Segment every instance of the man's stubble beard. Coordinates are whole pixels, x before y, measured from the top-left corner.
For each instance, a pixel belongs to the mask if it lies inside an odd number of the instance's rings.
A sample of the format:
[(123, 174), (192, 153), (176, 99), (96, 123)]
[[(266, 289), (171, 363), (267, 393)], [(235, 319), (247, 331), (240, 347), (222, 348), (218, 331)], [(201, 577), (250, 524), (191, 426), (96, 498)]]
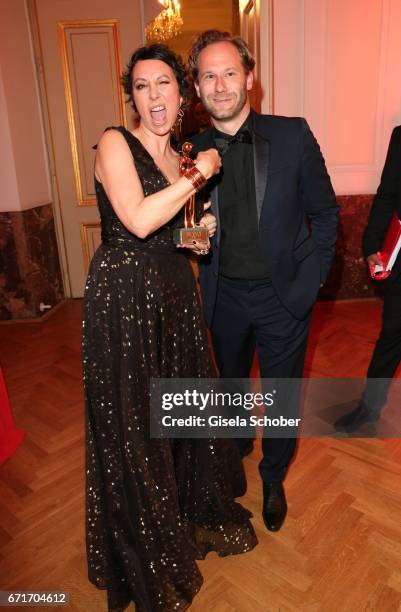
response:
[(229, 110), (222, 110), (221, 113), (212, 106), (209, 103), (206, 97), (200, 92), (200, 98), (202, 103), (204, 107), (212, 118), (220, 121), (225, 120), (229, 121), (233, 119), (238, 116), (244, 107), (247, 101), (247, 91), (244, 87), (240, 92), (240, 95), (234, 108)]

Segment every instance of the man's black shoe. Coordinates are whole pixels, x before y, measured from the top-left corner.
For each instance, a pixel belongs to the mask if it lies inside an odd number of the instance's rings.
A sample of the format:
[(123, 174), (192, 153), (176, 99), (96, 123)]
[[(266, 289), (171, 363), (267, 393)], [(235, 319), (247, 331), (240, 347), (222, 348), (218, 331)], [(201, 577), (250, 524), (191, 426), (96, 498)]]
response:
[(381, 414), (374, 413), (368, 409), (365, 405), (361, 404), (356, 407), (355, 409), (336, 420), (333, 427), (338, 431), (349, 433), (357, 431), (364, 425), (369, 423), (373, 423), (379, 420)]
[(249, 440), (246, 445), (239, 449), (240, 455), (242, 459), (250, 454), (251, 454), (254, 448), (254, 444), (253, 440)]
[(263, 510), (262, 514), (264, 522), (268, 530), (274, 532), (278, 531), (284, 522), (287, 512), (287, 506), (285, 494), (282, 482), (271, 482), (273, 483), (263, 485), (263, 492), (264, 496), (263, 505)]

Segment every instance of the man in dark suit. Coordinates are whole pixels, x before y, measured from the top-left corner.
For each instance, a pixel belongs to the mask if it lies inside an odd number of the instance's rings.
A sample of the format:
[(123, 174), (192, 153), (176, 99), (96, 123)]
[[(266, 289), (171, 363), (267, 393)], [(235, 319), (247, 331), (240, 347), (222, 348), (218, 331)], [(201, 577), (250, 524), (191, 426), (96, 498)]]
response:
[[(223, 168), (211, 191), (212, 209), (219, 223), (210, 254), (201, 261), (200, 274), (205, 318), (210, 327), (217, 365), (221, 376), (227, 378), (248, 378), (256, 347), (262, 378), (301, 378), (312, 307), (321, 284), (325, 280), (334, 254), (338, 209), (333, 191), (319, 147), (304, 119), (264, 116), (251, 110), (248, 95), (253, 83), (254, 61), (244, 40), (212, 29), (202, 34), (190, 50), (189, 62), (197, 93), (212, 120), (213, 127), (192, 139), (195, 153), (216, 146), (222, 155)], [(260, 471), (264, 486), (263, 518), (268, 529), (277, 532), (285, 519), (287, 508), (282, 482), (295, 449), (295, 438), (264, 439)], [(253, 440), (239, 439), (238, 444), (242, 457), (252, 451)]]
[[(388, 279), (384, 281), (384, 298), (382, 316), (382, 325), (379, 337), (376, 343), (367, 374), (367, 382), (363, 395), (359, 404), (354, 410), (338, 419), (335, 424), (337, 430), (351, 433), (356, 431), (365, 424), (377, 421), (380, 417), (381, 408), (385, 404), (390, 383), (401, 360), (401, 251), (398, 255)], [(368, 222), (363, 238), (363, 251), (369, 266), (380, 266), (381, 262), (378, 253), (381, 248), (393, 215), (396, 210), (399, 219), (401, 219), (401, 125), (393, 130), (382, 175), (380, 184), (371, 209)]]

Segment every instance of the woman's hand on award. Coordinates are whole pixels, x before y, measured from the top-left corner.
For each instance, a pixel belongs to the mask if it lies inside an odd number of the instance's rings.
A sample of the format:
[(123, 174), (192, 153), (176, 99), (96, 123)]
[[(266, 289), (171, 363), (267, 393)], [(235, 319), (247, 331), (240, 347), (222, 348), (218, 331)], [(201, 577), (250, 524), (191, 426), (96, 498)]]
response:
[(177, 245), (177, 248), (185, 248), (189, 250), (194, 254), (199, 256), (203, 256), (208, 254), (210, 250), (210, 242), (204, 243), (206, 242), (202, 241), (192, 240), (194, 241), (190, 244), (181, 244)]
[(197, 168), (206, 179), (210, 178), (214, 175), (219, 173), (221, 166), (221, 158), (216, 148), (212, 148), (205, 151), (199, 152), (195, 160), (195, 164)]
[[(210, 250), (210, 242), (209, 238), (215, 233), (217, 225), (216, 219), (212, 213), (205, 213), (202, 217), (196, 227), (202, 227), (208, 229), (209, 237), (207, 242), (194, 239), (191, 243), (184, 243), (176, 244), (177, 248), (185, 248), (190, 250), (196, 255), (204, 256), (208, 254)], [(204, 203), (204, 212), (211, 207), (211, 201)]]

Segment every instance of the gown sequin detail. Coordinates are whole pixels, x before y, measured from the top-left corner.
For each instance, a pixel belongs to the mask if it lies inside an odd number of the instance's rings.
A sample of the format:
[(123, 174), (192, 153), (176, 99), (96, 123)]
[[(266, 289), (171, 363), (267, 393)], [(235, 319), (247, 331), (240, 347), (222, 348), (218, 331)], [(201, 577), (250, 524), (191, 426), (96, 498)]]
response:
[[(108, 589), (108, 611), (119, 612), (134, 600), (138, 612), (169, 612), (186, 610), (201, 586), (203, 580), (195, 561), (214, 549), (220, 556), (246, 552), (255, 546), (256, 538), (249, 520), (251, 514), (233, 499), (245, 491), (245, 479), (238, 452), (230, 440), (188, 440), (150, 439), (149, 434), (149, 377), (214, 377), (195, 281), (188, 259), (172, 243), (172, 229), (182, 224), (182, 213), (145, 240), (139, 239), (125, 228), (116, 215), (100, 183), (95, 183), (101, 219), (102, 243), (92, 259), (85, 293), (83, 343), (83, 359), (86, 408), (87, 548), (89, 580), (99, 587)], [(138, 139), (124, 128), (119, 127), (129, 146), (146, 196), (163, 189), (169, 184)]]

